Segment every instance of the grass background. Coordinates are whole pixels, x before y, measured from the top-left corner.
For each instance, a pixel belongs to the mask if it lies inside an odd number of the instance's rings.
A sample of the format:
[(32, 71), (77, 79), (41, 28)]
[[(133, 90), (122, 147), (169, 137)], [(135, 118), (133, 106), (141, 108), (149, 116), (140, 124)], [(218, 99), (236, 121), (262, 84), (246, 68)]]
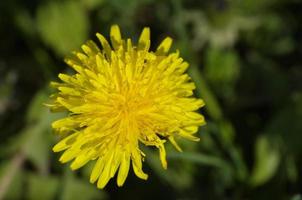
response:
[[(302, 0), (106, 0), (1, 0), (0, 5), (0, 175), (0, 199), (15, 200), (21, 199), (38, 200), (60, 199), (65, 200), (122, 199), (177, 199), (181, 200), (210, 199), (258, 199), (280, 199), (301, 200), (302, 186), (302, 61)], [(197, 86), (196, 95), (204, 99), (207, 106), (200, 111), (206, 115), (207, 123), (198, 133), (201, 139), (200, 143), (182, 142), (184, 153), (178, 153), (169, 146), (168, 153), (169, 167), (167, 171), (162, 169), (156, 152), (151, 148), (145, 149), (147, 157), (144, 169), (150, 176), (147, 182), (134, 177), (132, 170), (123, 188), (118, 188), (113, 179), (104, 190), (99, 190), (88, 182), (91, 164), (74, 173), (69, 170), (68, 166), (59, 164), (58, 159), (59, 155), (51, 152), (51, 148), (56, 141), (49, 124), (60, 115), (49, 112), (42, 104), (47, 100), (51, 91), (48, 84), (52, 80), (57, 80), (57, 73), (69, 71), (62, 60), (71, 50), (78, 49), (88, 38), (97, 41), (94, 33), (99, 32), (108, 36), (109, 27), (114, 23), (119, 24), (124, 36), (137, 40), (140, 32), (145, 25), (151, 27), (153, 50), (167, 34), (175, 39), (173, 49), (179, 49), (182, 56), (191, 64), (189, 72)]]

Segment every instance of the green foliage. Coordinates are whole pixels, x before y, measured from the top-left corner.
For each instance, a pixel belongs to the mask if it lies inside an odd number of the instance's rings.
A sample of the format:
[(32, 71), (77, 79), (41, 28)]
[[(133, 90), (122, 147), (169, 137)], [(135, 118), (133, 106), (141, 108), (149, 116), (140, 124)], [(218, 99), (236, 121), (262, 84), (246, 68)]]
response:
[(27, 155), (29, 160), (38, 168), (38, 170), (45, 173), (49, 165), (50, 156), (51, 150), (51, 144), (52, 140), (50, 136), (49, 126), (52, 121), (59, 116), (52, 114), (48, 111), (48, 109), (42, 104), (47, 101), (47, 96), (43, 90), (39, 93), (38, 93), (34, 99), (33, 99), (28, 111), (27, 119), (28, 127), (24, 129), (21, 135), (24, 135), (22, 143), (22, 149)]
[(218, 49), (212, 48), (207, 51), (205, 70), (205, 74), (210, 83), (212, 84), (214, 88), (217, 93), (221, 93), (223, 96), (228, 97), (230, 98), (234, 96), (234, 86), (239, 76), (240, 71), (240, 67), (239, 60), (235, 51), (227, 51), (225, 52), (220, 49)]
[(106, 195), (101, 191), (98, 191), (96, 187), (92, 185), (87, 183), (87, 180), (80, 180), (75, 177), (69, 172), (68, 172), (66, 173), (65, 174), (64, 181), (62, 185), (63, 189), (63, 191), (61, 199), (64, 200), (75, 200), (73, 199), (82, 200), (86, 200), (99, 199), (101, 200), (106, 199)]
[[(7, 190), (5, 194), (5, 197), (8, 199), (21, 199), (22, 195), (22, 188), (24, 183), (25, 177), (25, 175), (22, 170), (18, 171), (15, 171), (15, 175), (14, 173), (12, 177), (9, 171), (12, 171), (13, 166), (13, 162), (2, 162), (0, 168), (0, 177), (5, 177), (9, 176), (6, 174), (10, 174), (9, 177), (11, 181), (9, 182), (11, 183), (7, 183)], [(3, 188), (3, 182), (2, 183), (1, 188)], [(2, 195), (3, 197), (3, 194)]]
[(258, 136), (260, 137), (256, 140), (255, 149), (255, 165), (250, 178), (250, 184), (253, 186), (258, 186), (263, 184), (269, 180), (276, 172), (279, 165), (280, 159), (280, 154), (277, 148), (272, 145), (272, 141), (269, 141), (269, 138), (262, 136)]
[(57, 189), (58, 191), (59, 181), (57, 177), (41, 176), (39, 176), (35, 174), (31, 174), (27, 177), (28, 181), (28, 187), (27, 199), (36, 200), (44, 199), (46, 200), (50, 200), (55, 199), (56, 193)]
[[(181, 0), (62, 0), (25, 1), (1, 1), (0, 12), (0, 35), (2, 39), (0, 48), (0, 199), (16, 200), (21, 199), (60, 199), (64, 200), (125, 199), (141, 198), (146, 199), (281, 199), (301, 200), (301, 173), (302, 153), (301, 137), (302, 129), (302, 91), (301, 40), (302, 2), (297, 0), (236, 0), (232, 1), (220, 0), (191, 1)], [(150, 26), (152, 33), (152, 50), (167, 35), (172, 36), (174, 40), (174, 49), (179, 49), (182, 55), (190, 64), (189, 72), (196, 85), (196, 95), (203, 98), (206, 106), (200, 111), (206, 115), (207, 125), (199, 130), (200, 142), (196, 143), (179, 140), (184, 152), (178, 153), (170, 145), (167, 149), (168, 163), (168, 170), (162, 169), (157, 153), (149, 148), (143, 149), (147, 155), (144, 169), (150, 176), (147, 182), (136, 179), (130, 169), (129, 178), (123, 188), (117, 188), (113, 182), (103, 192), (88, 182), (93, 162), (74, 173), (59, 163), (58, 156), (51, 151), (56, 138), (51, 129), (51, 122), (61, 116), (49, 112), (45, 105), (50, 94), (48, 84), (59, 73), (65, 70), (62, 60), (64, 56), (77, 49), (88, 39), (96, 40), (94, 32), (101, 32), (108, 36), (108, 27), (115, 22), (121, 26), (125, 36), (136, 39), (142, 26)]]
[(86, 11), (82, 7), (80, 3), (76, 1), (68, 1), (62, 2), (56, 1), (52, 1), (48, 3), (39, 7), (37, 11), (37, 24), (38, 30), (43, 41), (52, 48), (58, 53), (64, 55), (70, 52), (71, 50), (79, 48), (79, 47), (87, 38), (89, 27), (89, 23)]

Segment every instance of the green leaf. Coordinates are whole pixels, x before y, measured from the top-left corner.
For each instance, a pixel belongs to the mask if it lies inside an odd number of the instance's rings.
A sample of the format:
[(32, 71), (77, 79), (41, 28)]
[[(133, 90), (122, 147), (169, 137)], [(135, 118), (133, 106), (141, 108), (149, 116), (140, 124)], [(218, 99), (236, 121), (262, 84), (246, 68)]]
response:
[(24, 135), (23, 140), (23, 145), (22, 149), (26, 154), (31, 162), (38, 168), (40, 172), (45, 173), (47, 172), (49, 164), (49, 159), (51, 151), (51, 147), (52, 137), (50, 129), (51, 128), (50, 123), (60, 116), (60, 114), (56, 114), (50, 113), (46, 107), (42, 104), (46, 101), (47, 96), (45, 91), (41, 90), (35, 97), (32, 102), (28, 111), (27, 117), (28, 125), (21, 134)]
[(59, 183), (59, 181), (57, 177), (49, 176), (39, 176), (35, 174), (30, 174), (28, 177), (28, 192), (26, 193), (27, 197), (27, 199), (34, 200), (39, 200), (43, 199), (44, 200), (50, 200), (55, 199), (56, 193), (58, 189)]
[(239, 78), (240, 72), (240, 66), (239, 59), (236, 52), (232, 50), (224, 50), (217, 48), (210, 48), (207, 52), (206, 57), (205, 76), (216, 93), (223, 97), (230, 99), (234, 98), (234, 92), (235, 84)]
[(49, 162), (51, 150), (50, 145), (51, 147), (51, 136), (50, 132), (45, 131), (45, 127), (41, 126), (34, 126), (27, 129), (26, 128), (26, 132), (22, 133), (27, 135), (24, 145), (23, 149), (26, 154), (28, 158), (38, 169), (41, 173), (47, 173), (49, 165)]
[[(4, 195), (4, 199), (22, 199), (22, 193), (24, 190), (23, 186), (25, 178), (23, 170), (18, 167), (17, 167), (15, 162), (11, 162), (3, 161), (5, 162), (1, 162), (0, 169), (0, 182), (1, 186), (4, 186), (4, 188), (0, 187), (1, 192), (0, 190), (0, 195)], [(7, 184), (7, 188), (6, 189), (4, 185), (2, 184)]]
[(301, 139), (302, 125), (301, 121), (302, 117), (302, 93), (296, 93), (293, 99), (287, 103), (285, 107), (279, 110), (272, 118), (265, 130), (266, 132), (271, 134), (280, 135), (288, 149), (295, 154), (299, 154), (302, 150)]
[(293, 200), (302, 200), (302, 198), (301, 194), (297, 194), (295, 195), (290, 199)]
[(223, 121), (223, 120), (218, 123), (220, 130), (220, 136), (223, 142), (227, 145), (232, 145), (232, 142), (233, 144), (235, 138), (235, 134), (234, 127), (232, 125), (229, 121)]
[(72, 50), (79, 48), (82, 43), (87, 39), (89, 23), (87, 14), (83, 7), (79, 1), (50, 1), (49, 3), (42, 6), (38, 8), (37, 17), (37, 22), (38, 30), (44, 42), (52, 48), (59, 54), (64, 55)]
[(97, 199), (101, 200), (103, 199), (107, 199), (106, 195), (107, 194), (102, 191), (97, 189), (97, 187), (91, 184), (90, 184), (88, 180), (82, 180), (75, 177), (74, 176), (69, 170), (70, 169), (66, 169), (65, 179), (63, 183), (64, 186), (63, 191), (61, 198), (61, 200), (88, 200)]
[(290, 155), (287, 155), (285, 162), (286, 171), (288, 178), (288, 180), (294, 183), (295, 182), (298, 180), (298, 167), (295, 162), (294, 156)]
[(220, 159), (220, 158), (209, 155), (201, 154), (203, 153), (186, 152), (182, 152), (180, 153), (169, 153), (168, 158), (169, 159), (173, 160), (171, 159), (185, 160), (200, 164), (205, 165), (217, 167), (221, 167), (221, 168), (225, 167), (229, 167), (227, 163)]
[(30, 104), (29, 109), (28, 108), (26, 119), (28, 123), (35, 122), (41, 119), (45, 113), (47, 109), (43, 104), (44, 103), (47, 101), (48, 101), (48, 97), (49, 95), (43, 89), (39, 92), (38, 92), (32, 100)]
[(94, 9), (98, 7), (104, 3), (105, 3), (106, 0), (81, 0), (82, 4), (87, 8), (90, 9)]
[(16, 24), (22, 33), (23, 32), (26, 36), (27, 34), (28, 38), (33, 37), (35, 36), (37, 28), (36, 29), (35, 23), (33, 19), (30, 15), (29, 11), (24, 9), (20, 9), (17, 13), (16, 11), (15, 18)]
[(151, 151), (150, 149), (144, 148), (143, 150), (146, 154), (147, 155), (147, 159), (146, 160), (148, 164), (152, 169), (157, 176), (164, 182), (168, 184), (172, 187), (177, 189), (178, 190), (183, 190), (188, 188), (192, 185), (193, 181), (193, 175), (194, 167), (192, 163), (188, 162), (182, 162), (178, 160), (174, 162), (175, 164), (171, 162), (168, 163), (168, 169), (166, 170), (163, 169), (159, 160), (157, 151)]
[(212, 48), (208, 50), (207, 55), (206, 65), (205, 72), (206, 75), (209, 80), (215, 82), (233, 82), (237, 80), (239, 73), (239, 60), (236, 53), (233, 51), (224, 51), (216, 48)]
[(3, 78), (0, 76), (2, 80), (0, 82), (0, 115), (1, 115), (5, 112), (8, 107), (10, 107), (12, 102), (10, 98), (11, 98), (14, 91), (14, 85), (16, 81), (16, 73), (14, 72), (10, 72)]
[(216, 97), (210, 89), (206, 81), (200, 71), (196, 65), (192, 65), (189, 72), (190, 75), (196, 84), (197, 90), (197, 94), (203, 98), (206, 104), (205, 108), (208, 112), (209, 116), (215, 120), (221, 120), (223, 115), (220, 107), (216, 98)]
[(255, 149), (255, 164), (251, 175), (250, 182), (251, 186), (258, 186), (263, 184), (270, 180), (274, 175), (277, 171), (280, 161), (280, 153), (277, 149), (275, 145), (272, 144), (268, 137), (264, 136), (259, 136), (256, 142)]

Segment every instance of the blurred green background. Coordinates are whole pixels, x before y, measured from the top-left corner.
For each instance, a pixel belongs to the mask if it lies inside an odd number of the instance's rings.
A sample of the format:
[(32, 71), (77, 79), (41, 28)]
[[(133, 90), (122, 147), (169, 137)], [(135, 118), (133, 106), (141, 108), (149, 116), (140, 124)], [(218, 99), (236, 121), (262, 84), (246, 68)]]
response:
[[(1, 0), (0, 5), (0, 192), (0, 199), (15, 200), (21, 199), (40, 200), (149, 199), (177, 199), (182, 200), (211, 199), (258, 199), (278, 199), (301, 200), (302, 186), (302, 10), (302, 0), (124, 0)], [(67, 165), (61, 165), (58, 161), (59, 154), (52, 153), (51, 149), (56, 140), (49, 124), (61, 115), (51, 113), (41, 104), (46, 102), (51, 91), (48, 84), (52, 80), (57, 80), (57, 74), (61, 72), (71, 72), (63, 62), (63, 58), (72, 50), (79, 49), (80, 45), (90, 38), (96, 41), (95, 33), (100, 32), (108, 36), (110, 26), (115, 23), (119, 24), (124, 35), (137, 41), (140, 32), (145, 25), (151, 27), (153, 50), (166, 35), (174, 37), (174, 49), (179, 49), (182, 55), (191, 65), (189, 72), (197, 85), (196, 94), (205, 100), (207, 106), (201, 110), (207, 118), (207, 125), (201, 128), (198, 134), (202, 140), (198, 143), (183, 141), (181, 144), (185, 152), (179, 153), (169, 146), (168, 153), (169, 166), (167, 171), (162, 169), (156, 152), (150, 148), (144, 150), (147, 155), (144, 169), (150, 175), (147, 182), (134, 177), (132, 170), (123, 188), (118, 188), (113, 179), (104, 190), (97, 190), (95, 186), (89, 183), (89, 176), (91, 165), (72, 173)]]

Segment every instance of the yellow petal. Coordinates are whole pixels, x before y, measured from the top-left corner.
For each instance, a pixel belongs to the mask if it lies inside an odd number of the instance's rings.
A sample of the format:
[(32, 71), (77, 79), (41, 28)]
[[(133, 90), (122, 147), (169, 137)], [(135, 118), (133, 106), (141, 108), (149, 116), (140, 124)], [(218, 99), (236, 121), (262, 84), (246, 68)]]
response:
[(134, 163), (133, 161), (132, 164), (132, 165), (135, 175), (140, 178), (144, 180), (147, 180), (148, 178), (148, 174), (144, 173), (141, 168), (137, 167)]
[(70, 76), (69, 75), (60, 73), (58, 76), (60, 79), (66, 83), (71, 83), (72, 85), (73, 81), (72, 82), (73, 78)]
[(82, 60), (82, 63), (86, 63), (88, 59), (88, 56), (83, 53), (79, 52), (77, 52), (76, 55), (81, 62)]
[(195, 112), (187, 112), (186, 115), (187, 116), (189, 120), (183, 123), (189, 126), (190, 125), (197, 125), (195, 126), (199, 125), (197, 126), (205, 125), (206, 123), (203, 115), (200, 114)]
[(150, 28), (146, 27), (145, 27), (142, 32), (139, 39), (138, 44), (138, 49), (140, 50), (144, 50), (148, 51), (150, 46)]
[(96, 163), (97, 164), (95, 164), (90, 177), (90, 182), (93, 183), (97, 180), (101, 173), (104, 167), (105, 162), (104, 161), (103, 157), (99, 157)]
[(98, 180), (97, 185), (98, 188), (103, 189), (106, 185), (110, 179), (111, 178), (110, 175), (110, 170), (112, 166), (113, 153), (106, 157), (110, 159), (106, 160), (108, 159), (105, 159), (105, 166)]
[(66, 150), (62, 155), (59, 160), (60, 162), (65, 163), (75, 158), (81, 151), (80, 149), (75, 149), (69, 148), (71, 149)]
[(72, 142), (68, 142), (74, 140), (75, 140), (79, 133), (79, 132), (72, 134), (66, 137), (54, 146), (53, 149), (54, 152), (58, 152), (66, 149), (71, 146)]
[(132, 56), (133, 53), (133, 48), (131, 39), (127, 39), (127, 52), (131, 53)]
[(118, 174), (117, 180), (117, 184), (118, 186), (122, 186), (124, 183), (127, 177), (129, 171), (130, 163), (130, 155), (128, 153), (124, 152), (121, 163)]
[(83, 152), (75, 158), (75, 159), (72, 163), (70, 167), (71, 167), (72, 170), (75, 170), (85, 165), (91, 158), (90, 156), (87, 152), (86, 150), (85, 152)]
[(110, 58), (111, 52), (111, 48), (108, 42), (104, 36), (99, 33), (96, 34), (96, 35), (100, 41), (102, 45), (104, 51), (108, 58)]
[(89, 56), (94, 56), (98, 53), (100, 52), (100, 51), (96, 44), (91, 40), (87, 41), (89, 42), (85, 42), (87, 43), (81, 46), (83, 47), (81, 47), (84, 52)]
[(189, 66), (190, 65), (186, 62), (184, 62), (180, 65), (179, 65), (177, 70), (175, 71), (179, 74), (181, 74), (185, 72)]
[(159, 150), (160, 158), (162, 165), (164, 169), (168, 169), (167, 168), (166, 153), (165, 148), (163, 144), (159, 145)]
[(198, 126), (186, 126), (188, 127), (184, 127), (183, 130), (184, 130), (190, 134), (193, 134), (197, 132), (198, 130)]
[(171, 136), (167, 138), (169, 139), (169, 140), (174, 147), (180, 152), (182, 152), (182, 150), (178, 144), (175, 140), (176, 139), (172, 136)]
[(167, 51), (169, 51), (172, 44), (172, 38), (168, 37), (166, 37), (161, 43), (158, 47), (156, 51), (156, 54), (159, 55), (165, 54), (169, 52)]
[(192, 141), (196, 141), (196, 142), (200, 140), (200, 138), (196, 137), (185, 131), (180, 129), (177, 133), (178, 135)]
[(114, 49), (118, 50), (119, 48), (122, 43), (122, 39), (120, 30), (118, 25), (112, 25), (110, 31), (110, 37), (112, 45)]
[(58, 87), (59, 92), (60, 91), (65, 95), (77, 96), (81, 96), (82, 95), (80, 91), (75, 88), (67, 87)]
[(115, 174), (121, 162), (122, 152), (118, 150), (116, 150), (113, 161), (112, 160), (112, 165), (110, 173), (110, 176), (111, 178), (114, 177)]
[(67, 118), (60, 119), (56, 121), (55, 120), (52, 124), (52, 128), (54, 129), (58, 129), (62, 127), (73, 127), (77, 126), (78, 122), (76, 121), (71, 117), (65, 117)]
[(134, 150), (131, 155), (132, 157), (131, 156), (132, 161), (132, 165), (134, 172), (136, 175), (138, 177), (144, 180), (147, 180), (148, 176), (148, 175), (143, 172), (142, 169), (142, 160), (141, 155), (139, 151), (140, 150)]

